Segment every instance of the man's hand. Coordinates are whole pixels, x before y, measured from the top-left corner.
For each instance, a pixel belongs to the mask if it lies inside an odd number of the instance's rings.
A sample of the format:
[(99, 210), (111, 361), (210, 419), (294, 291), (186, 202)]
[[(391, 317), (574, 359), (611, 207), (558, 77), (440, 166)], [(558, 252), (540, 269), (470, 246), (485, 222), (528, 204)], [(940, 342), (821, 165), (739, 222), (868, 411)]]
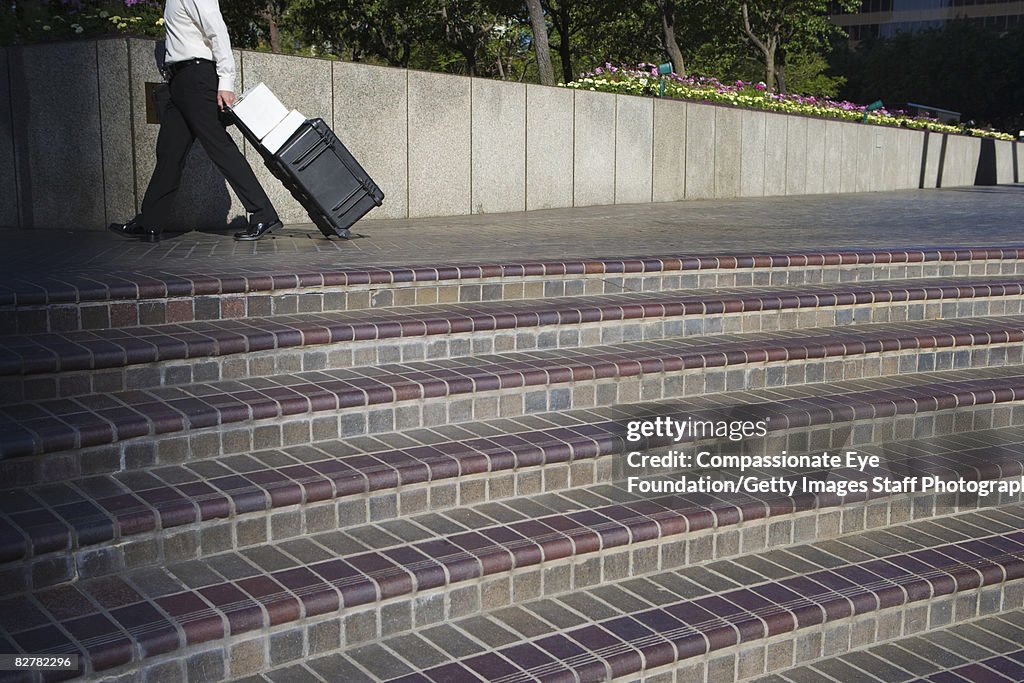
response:
[(221, 111), (225, 111), (232, 106), (235, 100), (235, 93), (232, 91), (218, 90), (217, 97), (218, 105)]

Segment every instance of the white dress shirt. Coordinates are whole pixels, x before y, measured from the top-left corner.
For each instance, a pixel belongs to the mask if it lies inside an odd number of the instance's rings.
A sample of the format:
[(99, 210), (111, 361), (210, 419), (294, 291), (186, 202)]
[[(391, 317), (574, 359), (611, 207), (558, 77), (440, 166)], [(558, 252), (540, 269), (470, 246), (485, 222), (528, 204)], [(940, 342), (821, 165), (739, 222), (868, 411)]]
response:
[(167, 0), (164, 12), (166, 35), (166, 63), (170, 64), (194, 58), (208, 59), (215, 62), (219, 81), (218, 90), (234, 92), (235, 66), (227, 29), (219, 8), (218, 0)]

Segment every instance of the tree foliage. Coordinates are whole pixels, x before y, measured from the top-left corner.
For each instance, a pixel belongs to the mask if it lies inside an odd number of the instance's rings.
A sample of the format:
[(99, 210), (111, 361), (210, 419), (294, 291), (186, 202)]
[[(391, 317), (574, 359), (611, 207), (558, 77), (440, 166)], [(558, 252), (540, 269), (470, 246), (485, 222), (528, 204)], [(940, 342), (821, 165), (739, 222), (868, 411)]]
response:
[[(1015, 130), (1024, 127), (1024, 29), (1001, 35), (961, 22), (940, 31), (866, 42), (855, 50), (848, 49), (844, 34), (827, 21), (827, 0), (540, 0), (220, 0), (235, 46), (512, 80), (550, 83), (571, 80), (602, 65), (673, 62), (677, 73), (717, 78), (725, 82), (762, 80), (770, 87), (814, 96), (840, 96), (854, 101), (917, 102), (964, 112), (966, 118)], [(0, 11), (0, 41), (12, 44), (120, 33), (161, 34), (161, 6), (157, 0), (9, 0)], [(856, 5), (858, 0), (838, 0), (841, 7)]]
[[(743, 31), (747, 38), (758, 49), (765, 68), (765, 82), (769, 90), (786, 91), (786, 70), (789, 55), (821, 53), (828, 45), (829, 38), (840, 30), (828, 21), (828, 0), (738, 0)], [(837, 4), (844, 9), (853, 9), (860, 3), (855, 0), (837, 0)]]
[(847, 83), (841, 92), (842, 96), (859, 101), (883, 99), (888, 106), (899, 106), (910, 102), (962, 112), (964, 121), (972, 120), (978, 125), (987, 125), (1010, 131), (1024, 129), (1024, 28), (1001, 34), (964, 21), (951, 22), (944, 28), (913, 34), (898, 34), (892, 38), (869, 40), (853, 48), (846, 48), (835, 53), (833, 68), (847, 77)]
[(515, 0), (426, 0), (419, 2), (404, 0), (291, 0), (289, 10), (284, 16), (284, 26), (306, 53), (330, 55), (355, 61), (367, 61), (389, 65), (504, 78), (522, 78), (530, 61), (529, 21), (524, 8)]
[[(828, 21), (826, 0), (640, 0), (629, 3), (612, 0), (531, 0), (541, 12), (532, 16), (524, 0), (237, 0), (221, 3), (238, 44), (389, 65), (514, 80), (542, 81), (537, 55), (538, 23), (543, 27), (553, 71), (551, 81), (568, 81), (606, 62), (627, 64), (673, 62), (677, 72), (718, 78), (724, 81), (764, 81), (769, 88), (818, 96), (838, 96), (855, 101), (918, 102), (964, 112), (965, 118), (1011, 130), (1024, 129), (1024, 28), (1001, 36), (961, 21), (942, 30), (866, 42), (855, 50), (848, 48), (845, 34)], [(839, 0), (842, 7), (852, 8), (858, 0)], [(277, 41), (272, 40), (271, 19), (276, 23)]]

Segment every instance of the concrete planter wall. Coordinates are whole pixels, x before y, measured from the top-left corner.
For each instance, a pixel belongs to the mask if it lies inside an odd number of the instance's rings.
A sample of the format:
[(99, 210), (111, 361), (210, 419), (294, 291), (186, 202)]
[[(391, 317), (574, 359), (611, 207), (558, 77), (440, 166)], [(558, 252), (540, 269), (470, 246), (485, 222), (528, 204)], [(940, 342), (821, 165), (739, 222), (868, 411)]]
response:
[[(858, 192), (974, 185), (983, 176), (978, 162), (993, 166), (987, 176), (1002, 184), (1020, 179), (1022, 162), (1017, 143), (997, 142), (982, 152), (982, 140), (698, 104), (537, 86), (244, 51), (236, 53), (242, 89), (263, 81), (289, 106), (329, 122), (388, 195), (383, 206), (369, 218), (395, 218), (501, 212), (619, 203), (638, 203), (694, 199)], [(157, 125), (146, 122), (145, 83), (159, 81), (154, 56), (159, 44), (149, 40), (120, 38), (0, 49), (0, 227), (97, 229), (134, 214), (153, 168)], [(182, 227), (220, 226), (243, 213), (240, 205), (198, 145), (191, 156), (177, 211)], [(305, 213), (263, 167), (254, 149), (245, 152), (287, 221), (305, 221)]]

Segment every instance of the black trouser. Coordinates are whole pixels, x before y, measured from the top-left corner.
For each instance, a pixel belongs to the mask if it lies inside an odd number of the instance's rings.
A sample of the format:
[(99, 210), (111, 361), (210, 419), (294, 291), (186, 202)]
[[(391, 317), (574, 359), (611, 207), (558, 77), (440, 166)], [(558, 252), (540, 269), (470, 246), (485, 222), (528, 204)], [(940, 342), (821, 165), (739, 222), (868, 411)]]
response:
[(189, 150), (196, 139), (202, 144), (212, 162), (221, 170), (227, 181), (255, 222), (271, 222), (279, 218), (269, 199), (249, 165), (221, 121), (217, 100), (218, 78), (215, 65), (209, 62), (199, 62), (179, 69), (169, 82), (170, 101), (160, 115), (160, 129), (156, 147), (157, 163), (143, 200), (140, 221), (148, 229), (165, 229), (172, 214), (174, 198), (178, 190)]

